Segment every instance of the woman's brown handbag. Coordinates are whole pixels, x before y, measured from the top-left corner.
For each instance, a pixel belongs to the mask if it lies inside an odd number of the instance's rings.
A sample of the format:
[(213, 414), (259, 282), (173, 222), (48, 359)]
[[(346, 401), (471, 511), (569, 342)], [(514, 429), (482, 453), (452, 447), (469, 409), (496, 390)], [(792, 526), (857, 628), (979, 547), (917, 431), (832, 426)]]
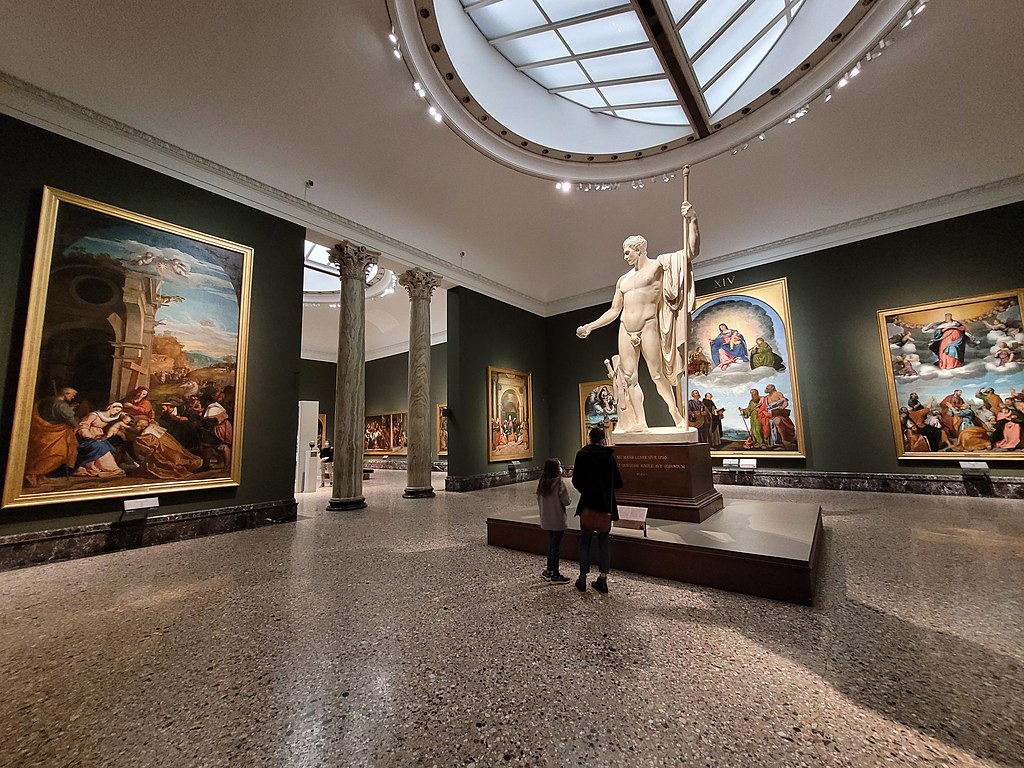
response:
[(580, 518), (581, 529), (589, 530), (598, 533), (609, 533), (611, 528), (611, 513), (598, 511), (586, 508), (581, 511)]

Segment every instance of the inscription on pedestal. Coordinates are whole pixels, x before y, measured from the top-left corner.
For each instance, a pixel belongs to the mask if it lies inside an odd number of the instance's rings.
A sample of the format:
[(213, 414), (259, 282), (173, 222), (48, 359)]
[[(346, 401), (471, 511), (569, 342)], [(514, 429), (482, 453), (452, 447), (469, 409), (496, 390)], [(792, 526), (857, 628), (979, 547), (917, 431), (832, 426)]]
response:
[(722, 497), (713, 487), (709, 446), (705, 443), (676, 444), (617, 445), (614, 450), (623, 480), (624, 486), (616, 494), (620, 502), (640, 506), (647, 506), (649, 517), (698, 523), (723, 507)]

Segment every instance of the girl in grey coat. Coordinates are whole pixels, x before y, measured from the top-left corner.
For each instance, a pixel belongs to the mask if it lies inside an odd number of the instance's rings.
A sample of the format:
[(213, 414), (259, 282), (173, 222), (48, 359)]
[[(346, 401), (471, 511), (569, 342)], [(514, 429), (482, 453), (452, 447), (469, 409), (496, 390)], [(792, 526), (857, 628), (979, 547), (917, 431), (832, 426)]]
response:
[(567, 583), (571, 580), (559, 573), (560, 545), (566, 526), (566, 509), (570, 501), (568, 489), (562, 477), (562, 469), (559, 459), (547, 459), (537, 489), (541, 528), (548, 531), (549, 542), (547, 566), (542, 574), (543, 578), (554, 583)]

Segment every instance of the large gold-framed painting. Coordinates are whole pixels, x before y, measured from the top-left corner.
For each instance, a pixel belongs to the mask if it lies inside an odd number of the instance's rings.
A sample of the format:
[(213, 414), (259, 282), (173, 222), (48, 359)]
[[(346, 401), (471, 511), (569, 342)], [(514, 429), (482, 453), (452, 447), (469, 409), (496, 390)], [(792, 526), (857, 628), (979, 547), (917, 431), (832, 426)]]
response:
[(512, 369), (488, 366), (487, 370), (488, 392), (488, 462), (529, 459), (533, 456), (532, 374)]
[(437, 439), (436, 451), (438, 456), (447, 456), (448, 452), (448, 423), (447, 404), (436, 404), (436, 441)]
[(690, 392), (680, 393), (681, 407), (691, 425), (697, 427), (700, 441), (710, 443), (712, 456), (805, 457), (802, 416), (786, 278), (696, 298), (690, 329), (688, 367)]
[(590, 428), (601, 426), (605, 431), (606, 435), (610, 436), (618, 421), (617, 410), (618, 405), (611, 380), (584, 382), (579, 384), (581, 427), (581, 445), (587, 445)]
[(1021, 309), (1024, 298), (1024, 288), (1009, 291), (882, 310), (877, 315), (895, 441), (900, 459), (981, 459), (1024, 460), (1024, 327)]
[(240, 478), (252, 248), (48, 187), (44, 191), (3, 501), (6, 507), (238, 485)]
[(375, 455), (406, 454), (408, 450), (407, 421), (407, 412), (390, 412), (365, 416), (364, 441), (364, 453)]

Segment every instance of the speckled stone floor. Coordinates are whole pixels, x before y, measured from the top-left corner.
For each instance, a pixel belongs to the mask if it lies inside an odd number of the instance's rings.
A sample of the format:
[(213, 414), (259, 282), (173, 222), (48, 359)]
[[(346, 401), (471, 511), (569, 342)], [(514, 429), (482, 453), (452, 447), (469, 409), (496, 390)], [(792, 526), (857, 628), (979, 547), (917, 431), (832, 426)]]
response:
[(1024, 746), (1024, 512), (1019, 501), (722, 487), (729, 498), (820, 501), (826, 512), (826, 548), (817, 607), (807, 608), (612, 571), (609, 596), (544, 583), (540, 557), (485, 546), (487, 510), (534, 504), (532, 484), (419, 500), (402, 500), (405, 473), (377, 471), (364, 489), (371, 507), (355, 513), (326, 513), (327, 491), (301, 497), (299, 522), (0, 574), (0, 766), (573, 766), (1022, 765)]

